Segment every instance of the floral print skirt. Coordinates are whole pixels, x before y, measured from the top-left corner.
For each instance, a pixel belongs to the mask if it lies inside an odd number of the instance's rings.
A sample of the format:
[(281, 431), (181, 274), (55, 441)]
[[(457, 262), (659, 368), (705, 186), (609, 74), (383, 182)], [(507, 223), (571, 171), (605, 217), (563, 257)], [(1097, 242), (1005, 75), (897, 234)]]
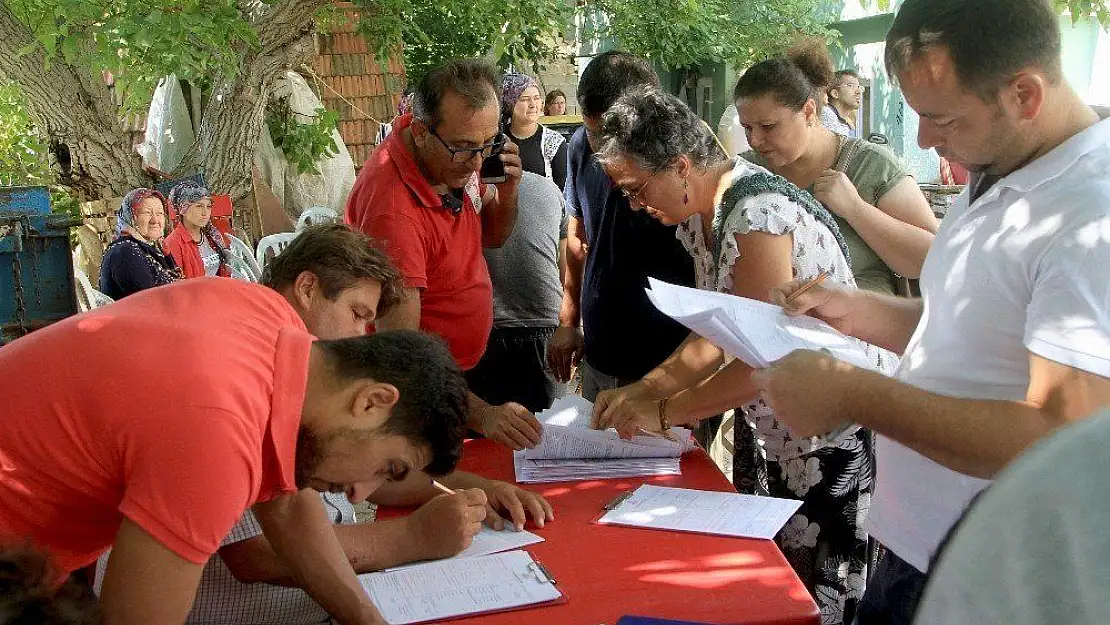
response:
[[(874, 555), (864, 528), (873, 488), (873, 446), (871, 433), (863, 429), (843, 440), (838, 447), (825, 447), (809, 453), (784, 459), (768, 459), (770, 449), (781, 437), (763, 436), (765, 429), (785, 431), (762, 405), (744, 408), (745, 418), (736, 418), (733, 423), (734, 437), (733, 478), (736, 488), (742, 493), (763, 495), (803, 501), (801, 507), (780, 532), (776, 540), (788, 561), (813, 595), (821, 611), (821, 622), (825, 625), (852, 623)], [(747, 420), (754, 417), (760, 428), (758, 434)]]

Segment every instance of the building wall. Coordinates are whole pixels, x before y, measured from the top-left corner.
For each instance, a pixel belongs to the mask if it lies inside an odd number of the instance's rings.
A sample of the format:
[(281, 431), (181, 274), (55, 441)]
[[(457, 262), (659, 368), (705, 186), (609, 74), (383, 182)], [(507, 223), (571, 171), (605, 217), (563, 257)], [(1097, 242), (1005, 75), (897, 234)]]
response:
[(310, 75), (308, 79), (327, 108), (340, 114), (339, 130), (357, 168), (361, 168), (374, 148), (380, 122), (389, 122), (394, 116), (405, 82), (405, 69), (400, 51), (384, 63), (379, 63), (362, 36), (355, 32), (355, 25), (359, 18), (359, 12), (351, 3), (339, 2), (339, 6), (347, 16), (348, 23), (319, 38), (319, 53), (310, 64), (322, 84)]
[[(857, 0), (831, 3), (842, 19), (830, 26), (841, 33), (841, 40), (829, 46), (837, 69), (854, 68), (870, 81), (870, 132), (885, 134), (891, 148), (902, 157), (920, 182), (932, 182), (938, 178), (939, 159), (933, 150), (922, 150), (917, 144), (919, 117), (906, 103), (900, 91), (888, 79), (883, 64), (884, 40), (893, 18), (893, 13), (879, 13), (872, 3), (870, 8), (862, 6)], [(1072, 23), (1070, 17), (1062, 16), (1061, 21), (1063, 67), (1066, 79), (1087, 102), (1093, 104), (1110, 104), (1110, 34), (1091, 22)]]

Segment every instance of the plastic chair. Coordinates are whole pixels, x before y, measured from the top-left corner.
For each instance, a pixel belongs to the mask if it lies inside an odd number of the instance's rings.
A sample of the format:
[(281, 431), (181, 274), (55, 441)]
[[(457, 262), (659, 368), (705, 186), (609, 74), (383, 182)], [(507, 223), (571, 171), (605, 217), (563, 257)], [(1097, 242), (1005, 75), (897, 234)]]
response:
[(240, 272), (250, 276), (251, 282), (257, 282), (261, 279), (262, 271), (255, 257), (255, 252), (242, 240), (232, 235), (225, 235), (230, 243), (230, 250), (234, 258), (239, 260), (245, 267), (246, 271), (239, 267)]
[(87, 275), (79, 269), (74, 268), (74, 274), (76, 281), (76, 293), (79, 312), (85, 312), (113, 303), (113, 299), (101, 292), (93, 288)]
[(339, 215), (333, 210), (329, 208), (320, 206), (314, 206), (304, 209), (299, 218), (295, 228), (296, 232), (300, 232), (308, 226), (326, 223), (333, 223), (339, 221)]
[(298, 233), (278, 233), (263, 237), (258, 243), (256, 251), (256, 260), (258, 265), (263, 268), (267, 266), (268, 262), (274, 257), (281, 253), (289, 244), (293, 240), (298, 236)]

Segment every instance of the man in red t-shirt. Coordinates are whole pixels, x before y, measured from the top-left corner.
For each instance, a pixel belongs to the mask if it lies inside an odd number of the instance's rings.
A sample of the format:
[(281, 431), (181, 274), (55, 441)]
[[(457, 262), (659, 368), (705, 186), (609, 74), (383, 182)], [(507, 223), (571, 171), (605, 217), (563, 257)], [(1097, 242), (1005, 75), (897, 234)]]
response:
[[(382, 243), (404, 277), (405, 296), (395, 310), (377, 322), (378, 329), (419, 328), (445, 338), (459, 366), (466, 370), (475, 366), (483, 355), (492, 325), (492, 285), (481, 247), (500, 247), (515, 226), (517, 188), (522, 172), (517, 146), (506, 138), (500, 121), (499, 74), (490, 64), (475, 60), (453, 60), (428, 72), (414, 92), (414, 112), (395, 120), (392, 133), (364, 165), (347, 203), (345, 221)], [(533, 447), (540, 441), (541, 426), (529, 410), (514, 402), (493, 407), (471, 393), (468, 424), (475, 430), (514, 449)], [(476, 181), (484, 157), (500, 154), (507, 180), (493, 188)]]
[(359, 501), (386, 481), (401, 479), (411, 470), (439, 474), (452, 470), (460, 452), (466, 404), (465, 384), (454, 361), (439, 342), (414, 332), (387, 332), (371, 337), (314, 342), (294, 308), (270, 288), (231, 280), (207, 277), (148, 290), (104, 308), (60, 322), (0, 348), (0, 395), (5, 398), (4, 427), (0, 429), (0, 545), (28, 543), (46, 551), (61, 574), (84, 567), (114, 543), (101, 597), (106, 623), (181, 623), (190, 609), (203, 566), (247, 508), (254, 510), (272, 547), (311, 594), (342, 623), (382, 623), (359, 584), (316, 497), (288, 496), (303, 488), (346, 492)]

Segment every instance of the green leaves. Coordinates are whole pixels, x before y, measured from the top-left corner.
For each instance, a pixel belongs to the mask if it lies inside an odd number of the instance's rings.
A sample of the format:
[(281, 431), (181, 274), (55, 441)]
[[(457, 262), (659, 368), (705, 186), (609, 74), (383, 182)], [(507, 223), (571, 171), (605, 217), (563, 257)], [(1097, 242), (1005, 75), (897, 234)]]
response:
[(339, 151), (332, 134), (339, 120), (338, 114), (323, 107), (316, 109), (316, 115), (307, 122), (300, 121), (296, 115), (292, 112), (286, 99), (273, 98), (268, 104), (266, 114), (266, 124), (275, 145), (299, 173), (319, 173), (315, 162), (334, 155)]
[(742, 2), (735, 0), (587, 0), (586, 7), (604, 13), (609, 17), (600, 34), (615, 39), (621, 48), (657, 61), (670, 68), (690, 67), (709, 62), (725, 62), (739, 68), (781, 52), (800, 34), (825, 34), (825, 25), (817, 18), (818, 0), (753, 0)]
[(176, 74), (179, 78), (203, 85), (220, 76), (234, 76), (243, 51), (258, 44), (258, 38), (251, 26), (239, 13), (235, 0), (15, 0), (8, 6), (30, 28), (50, 59), (58, 58), (96, 73), (107, 70), (114, 75), (119, 92), (124, 96), (124, 106), (133, 111), (145, 110), (158, 80), (169, 74)]
[(1110, 29), (1110, 3), (1105, 0), (1054, 0), (1054, 4), (1060, 12), (1069, 11), (1073, 22), (1079, 21), (1083, 19), (1091, 19), (1097, 21), (1104, 29)]
[(388, 58), (402, 42), (409, 83), (415, 83), (432, 67), (452, 58), (470, 58), (487, 56), (502, 66), (513, 65), (534, 67), (557, 58), (559, 51), (556, 45), (560, 31), (568, 19), (570, 10), (559, 0), (354, 0), (364, 13), (358, 30), (374, 47), (379, 59)]

